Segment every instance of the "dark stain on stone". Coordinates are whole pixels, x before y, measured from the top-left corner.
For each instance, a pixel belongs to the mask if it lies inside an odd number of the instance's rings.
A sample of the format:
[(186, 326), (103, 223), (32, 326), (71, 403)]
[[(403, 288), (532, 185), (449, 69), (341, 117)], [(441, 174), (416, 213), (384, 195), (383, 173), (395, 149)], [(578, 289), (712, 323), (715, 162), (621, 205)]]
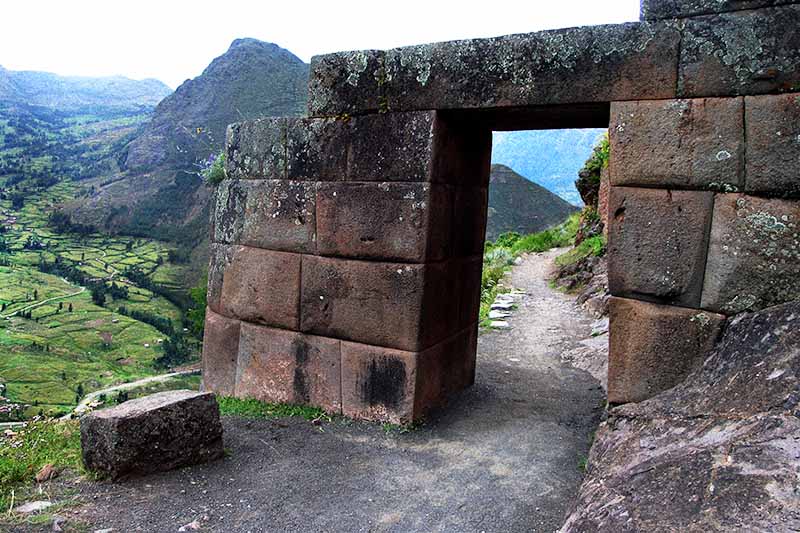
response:
[(362, 400), (370, 406), (381, 405), (392, 408), (398, 408), (405, 395), (406, 369), (403, 361), (385, 357), (368, 361), (362, 372), (363, 379), (359, 387)]
[(293, 382), (293, 387), (295, 398), (295, 402), (300, 403), (310, 403), (310, 389), (306, 370), (306, 366), (309, 360), (311, 348), (306, 341), (302, 339), (293, 341), (292, 348), (295, 358), (295, 364)]

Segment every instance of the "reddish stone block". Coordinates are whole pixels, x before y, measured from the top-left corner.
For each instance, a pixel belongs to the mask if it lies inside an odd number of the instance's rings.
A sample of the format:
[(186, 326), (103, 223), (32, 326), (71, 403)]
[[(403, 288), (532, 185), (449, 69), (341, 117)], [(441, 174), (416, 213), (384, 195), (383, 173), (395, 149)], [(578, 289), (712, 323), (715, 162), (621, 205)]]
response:
[(702, 307), (728, 314), (759, 310), (776, 305), (800, 299), (800, 201), (758, 198), (739, 194), (716, 195), (702, 299)]
[(397, 424), (407, 423), (419, 418), (420, 414), (416, 409), (419, 353), (398, 350), (343, 341), (341, 345), (342, 365), (342, 411), (345, 416), (354, 418), (389, 422)]
[(223, 275), (221, 301), (220, 305), (222, 314), (246, 321), (297, 330), (299, 325), (298, 308), (300, 289), (300, 275), (301, 255), (264, 250), (242, 246), (234, 246), (231, 260)]
[(608, 274), (610, 292), (617, 296), (648, 297), (658, 299), (664, 302), (696, 307), (700, 304), (707, 245), (713, 205), (713, 192), (677, 191), (620, 187), (611, 187), (609, 214)]
[(341, 413), (341, 397), (340, 340), (306, 335), (290, 331), (243, 323), (239, 344), (235, 391), (237, 397), (248, 397), (268, 402), (310, 405), (320, 407), (329, 412)]
[(449, 193), (443, 186), (424, 183), (385, 183), (320, 183), (317, 195), (317, 209), (318, 253), (323, 255), (417, 262), (436, 261), (446, 257), (450, 228), (451, 203)]
[(454, 291), (453, 273), (444, 262), (425, 265), (358, 261), (310, 256), (304, 256), (302, 269), (301, 330), (310, 333), (410, 351), (420, 351), (446, 338), (457, 330), (458, 312), (458, 298)]
[(432, 169), (432, 181), (450, 184), (460, 187), (488, 188), (491, 164), (492, 134), (491, 128), (481, 121), (466, 119), (460, 119), (453, 115), (437, 113), (437, 119), (434, 125), (434, 157)]
[(635, 300), (612, 297), (610, 301), (610, 321), (608, 387), (608, 402), (614, 404), (642, 401), (674, 386), (680, 382), (693, 370), (701, 365), (719, 337), (725, 321), (725, 316), (701, 310), (661, 305)]
[(614, 102), (611, 109), (610, 139), (613, 156), (610, 162), (611, 184), (689, 189), (738, 190), (743, 182), (744, 147), (743, 98), (708, 98), (704, 99)]
[(463, 328), (475, 323), (478, 321), (480, 310), (481, 286), (483, 262), (483, 255), (478, 255), (473, 257), (461, 259), (457, 261), (458, 268), (456, 292), (459, 296), (459, 328)]
[(233, 396), (235, 383), (240, 332), (240, 321), (222, 316), (207, 308), (204, 331), (202, 360), (203, 370), (203, 390), (210, 391), (223, 396)]
[(747, 125), (747, 152), (745, 188), (747, 192), (763, 193), (774, 196), (800, 197), (800, 177), (797, 172), (800, 161), (800, 92), (791, 94), (754, 96), (745, 98), (745, 121)]
[(221, 300), (224, 272), (232, 260), (235, 247), (229, 245), (212, 243), (210, 246), (210, 254), (208, 274), (207, 299), (207, 303), (208, 307), (217, 313), (222, 313)]
[(685, 21), (681, 42), (678, 75), (678, 97), (686, 97), (761, 94), (794, 91), (800, 83), (800, 34), (797, 30), (800, 25), (800, 5), (788, 5), (783, 7), (734, 12), (690, 18)]
[(247, 178), (286, 179), (286, 118), (265, 118), (230, 125), (227, 130), (226, 141), (226, 171), (227, 177), (232, 179)]
[(384, 105), (382, 85), (384, 81), (384, 52), (372, 50), (343, 52), (313, 57), (310, 65), (308, 111), (309, 116), (315, 117), (324, 116), (337, 116), (342, 114), (380, 110), (382, 101)]
[(478, 324), (474, 324), (423, 352), (411, 352), (342, 341), (342, 401), (343, 413), (349, 417), (397, 423), (405, 423), (420, 419), (433, 408), (442, 404), (448, 396), (474, 384)]
[(288, 119), (287, 140), (287, 178), (295, 180), (326, 181), (342, 180), (346, 177), (348, 141), (351, 130), (350, 120), (338, 119), (318, 119), (299, 118)]

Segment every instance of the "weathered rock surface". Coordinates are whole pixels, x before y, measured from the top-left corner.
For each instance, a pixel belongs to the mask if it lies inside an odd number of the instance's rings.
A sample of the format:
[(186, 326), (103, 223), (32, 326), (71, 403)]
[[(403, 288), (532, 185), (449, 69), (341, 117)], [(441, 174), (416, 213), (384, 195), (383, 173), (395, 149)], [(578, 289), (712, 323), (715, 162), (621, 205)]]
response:
[(608, 275), (610, 292), (616, 296), (653, 298), (664, 303), (673, 303), (697, 307), (700, 303), (708, 237), (712, 214), (713, 196), (711, 192), (676, 191), (627, 187), (611, 187), (609, 213)]
[(658, 19), (677, 18), (742, 10), (796, 3), (796, 0), (641, 0), (641, 18), (649, 20)]
[(703, 365), (679, 385), (647, 401), (615, 408), (599, 431), (590, 455), (587, 476), (580, 490), (579, 499), (561, 532), (708, 531), (794, 531), (800, 528), (800, 509), (797, 491), (797, 473), (800, 469), (800, 302), (794, 302), (733, 319), (721, 342)]
[(769, 95), (749, 97), (745, 99), (745, 121), (747, 125), (747, 160), (746, 191), (761, 194), (791, 197), (800, 197), (800, 180), (798, 176), (798, 166), (800, 166), (800, 92), (780, 95)]
[(796, 91), (800, 84), (800, 32), (796, 31), (800, 23), (800, 4), (768, 9), (736, 12), (692, 18), (686, 21), (681, 44), (681, 53), (678, 78), (678, 97), (686, 97), (758, 94)]
[(656, 101), (618, 102), (612, 104), (612, 117), (609, 132), (613, 157), (610, 162), (612, 185), (667, 187), (683, 189), (740, 190), (743, 181), (744, 153), (743, 99), (739, 97)]
[(800, 298), (800, 202), (775, 199), (768, 199), (738, 194), (716, 196), (701, 307), (730, 314), (748, 311), (754, 311)]
[(126, 475), (143, 474), (168, 470), (218, 459), (223, 455), (222, 427), (217, 403), (214, 394), (180, 390), (159, 393), (129, 401), (114, 407), (93, 412), (81, 418), (81, 440), (83, 461), (88, 469), (102, 473), (115, 479)]

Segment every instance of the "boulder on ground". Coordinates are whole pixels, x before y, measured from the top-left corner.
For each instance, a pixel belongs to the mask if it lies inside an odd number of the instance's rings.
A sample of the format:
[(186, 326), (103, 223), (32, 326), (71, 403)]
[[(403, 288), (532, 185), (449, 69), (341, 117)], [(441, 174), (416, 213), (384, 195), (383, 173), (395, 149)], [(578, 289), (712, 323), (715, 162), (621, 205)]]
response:
[(590, 454), (587, 476), (581, 487), (576, 508), (568, 518), (561, 532), (632, 531), (795, 531), (800, 529), (800, 510), (797, 492), (797, 474), (800, 464), (800, 301), (733, 318), (722, 340), (703, 365), (679, 385), (644, 402), (611, 409), (608, 421), (601, 426)]
[(81, 418), (81, 438), (83, 462), (88, 469), (102, 473), (114, 479), (133, 474), (143, 474), (168, 470), (218, 459), (223, 455), (222, 427), (217, 403), (214, 394), (183, 390), (159, 393), (129, 401), (114, 407), (93, 412)]

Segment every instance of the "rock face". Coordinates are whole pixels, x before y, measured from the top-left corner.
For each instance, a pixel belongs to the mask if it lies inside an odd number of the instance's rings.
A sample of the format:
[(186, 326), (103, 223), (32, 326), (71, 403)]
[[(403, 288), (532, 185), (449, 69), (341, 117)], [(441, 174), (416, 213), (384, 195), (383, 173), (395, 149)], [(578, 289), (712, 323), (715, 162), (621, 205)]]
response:
[(143, 474), (168, 470), (218, 459), (223, 455), (222, 427), (219, 416), (219, 411), (214, 394), (183, 390), (164, 392), (129, 401), (115, 407), (94, 412), (81, 419), (81, 437), (83, 461), (86, 467), (115, 479), (128, 475)]
[(797, 493), (797, 473), (800, 468), (800, 387), (800, 301), (733, 318), (720, 344), (700, 368), (679, 385), (644, 402), (611, 409), (609, 420), (601, 426), (591, 453), (587, 476), (581, 488), (576, 508), (568, 518), (562, 532), (707, 531), (793, 531), (800, 528), (800, 510)]

